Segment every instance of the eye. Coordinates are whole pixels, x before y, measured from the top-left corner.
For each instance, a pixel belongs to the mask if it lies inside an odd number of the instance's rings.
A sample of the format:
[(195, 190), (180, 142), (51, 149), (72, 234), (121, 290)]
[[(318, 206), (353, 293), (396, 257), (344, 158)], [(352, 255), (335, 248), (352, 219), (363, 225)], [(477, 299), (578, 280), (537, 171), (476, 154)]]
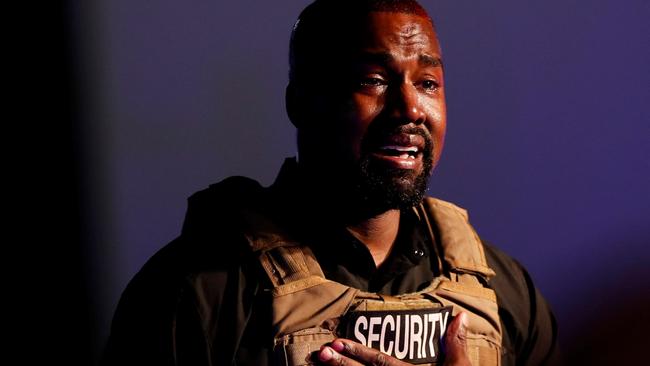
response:
[(368, 87), (377, 87), (381, 86), (386, 85), (386, 81), (381, 78), (377, 77), (366, 77), (361, 79), (360, 84), (361, 86)]
[(422, 88), (428, 91), (436, 91), (440, 87), (439, 83), (435, 80), (427, 79), (428, 80), (423, 80), (421, 84)]
[(385, 92), (388, 86), (388, 80), (382, 76), (377, 74), (372, 74), (360, 77), (357, 86), (357, 90), (363, 94), (372, 95), (379, 95)]

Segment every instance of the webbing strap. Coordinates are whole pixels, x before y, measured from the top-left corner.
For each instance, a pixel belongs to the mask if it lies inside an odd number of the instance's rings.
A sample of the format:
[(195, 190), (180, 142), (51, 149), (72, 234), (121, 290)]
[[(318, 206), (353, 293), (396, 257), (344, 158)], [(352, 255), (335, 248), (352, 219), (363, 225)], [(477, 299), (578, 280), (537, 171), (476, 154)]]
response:
[(473, 345), (471, 340), (468, 340), (467, 352), (470, 359), (472, 365), (501, 365), (500, 356), (500, 350), (496, 347), (492, 348), (492, 347)]
[(444, 281), (440, 283), (439, 288), (447, 290), (454, 292), (462, 292), (467, 294), (473, 296), (489, 300), (496, 303), (497, 300), (495, 292), (491, 289), (478, 285), (469, 285), (463, 281), (454, 282), (452, 281)]
[(311, 249), (293, 240), (285, 231), (266, 215), (252, 210), (241, 209), (238, 213), (244, 234), (252, 251), (257, 254), (262, 266), (274, 288), (278, 287), (291, 282), (305, 279), (311, 276), (316, 276), (324, 279), (324, 275), (313, 254)]
[(263, 251), (260, 255), (261, 264), (275, 288), (290, 283), (306, 279), (314, 276), (324, 279), (324, 275), (313, 254), (310, 248), (303, 246), (294, 245), (278, 246), (271, 250)]

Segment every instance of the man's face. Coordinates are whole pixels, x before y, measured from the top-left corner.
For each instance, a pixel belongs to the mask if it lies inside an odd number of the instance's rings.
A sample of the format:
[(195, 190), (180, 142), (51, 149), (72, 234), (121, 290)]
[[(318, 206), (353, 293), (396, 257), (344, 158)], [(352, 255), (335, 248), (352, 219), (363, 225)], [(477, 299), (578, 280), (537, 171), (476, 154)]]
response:
[(304, 148), (320, 150), (309, 154), (318, 156), (319, 164), (331, 174), (344, 175), (338, 178), (350, 181), (367, 200), (378, 200), (393, 208), (412, 205), (418, 202), (426, 189), (427, 181), (441, 154), (446, 126), (446, 111), (440, 50), (436, 35), (429, 20), (416, 15), (392, 12), (372, 12), (360, 24), (356, 34), (350, 34), (347, 45), (339, 50), (340, 66), (335, 71), (334, 85), (327, 88), (326, 97), (311, 108), (312, 120), (318, 121), (316, 126), (310, 126), (301, 143)]

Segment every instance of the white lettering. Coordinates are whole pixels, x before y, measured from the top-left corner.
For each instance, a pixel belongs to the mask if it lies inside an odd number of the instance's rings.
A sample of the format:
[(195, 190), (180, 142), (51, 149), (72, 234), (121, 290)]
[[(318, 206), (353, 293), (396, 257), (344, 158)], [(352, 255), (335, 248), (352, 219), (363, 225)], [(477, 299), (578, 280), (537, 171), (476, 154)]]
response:
[[(441, 323), (440, 330), (441, 328), (440, 337), (442, 339), (444, 337), (447, 325), (447, 323), (450, 312), (446, 312), (444, 315), (444, 319), (443, 319), (439, 322)], [(437, 315), (440, 317), (441, 315), (442, 314)]]
[(386, 332), (387, 327), (390, 323), (391, 327), (391, 331), (395, 331), (395, 323), (394, 319), (392, 315), (387, 315), (382, 326), (381, 331), (380, 347), (380, 351), (387, 354), (391, 354), (393, 347), (394, 342), (389, 340), (388, 344), (388, 348), (387, 349), (385, 348)]
[(380, 325), (381, 323), (382, 318), (380, 317), (370, 317), (369, 321), (367, 347), (373, 348), (372, 344), (374, 340), (375, 341), (379, 341), (380, 339), (380, 335), (379, 333), (375, 333), (375, 326)]
[(354, 327), (349, 327), (350, 323), (345, 324), (350, 338), (354, 338), (364, 346), (377, 349), (382, 352), (401, 360), (416, 362), (430, 361), (438, 357), (440, 339), (445, 335), (449, 320), (454, 318), (449, 310), (445, 309), (437, 312), (422, 310), (407, 311), (391, 313), (387, 311), (370, 312), (364, 315), (357, 315), (353, 323)]
[(417, 350), (417, 358), (422, 358), (421, 350), (423, 325), (422, 324), (422, 320), (420, 316), (415, 315), (411, 315), (410, 319), (411, 333), (410, 337), (409, 358), (414, 360), (414, 350), (418, 349)]
[(430, 357), (435, 357), (436, 355), (434, 342), (435, 338), (436, 328), (436, 322), (440, 321), (440, 316), (439, 312), (434, 314), (430, 314), (429, 316), (429, 320), (431, 324), (431, 328), (432, 330), (429, 339), (428, 343), (429, 347)]
[(361, 344), (367, 345), (366, 339), (362, 332), (360, 330), (360, 326), (363, 326), (364, 331), (368, 326), (368, 322), (365, 316), (360, 316), (358, 317), (355, 323), (354, 331), (354, 335)]
[(423, 318), (423, 333), (421, 345), (420, 349), (417, 351), (423, 356), (420, 358), (427, 358), (426, 351), (426, 347), (428, 331), (428, 314), (424, 314)]
[[(396, 322), (395, 350), (395, 357), (398, 359), (404, 359), (408, 353), (409, 343), (409, 315), (404, 316), (405, 319), (404, 324), (404, 329), (403, 333), (400, 333), (400, 327), (402, 322), (400, 320), (400, 316), (398, 314)], [(403, 347), (400, 351), (400, 344), (401, 342)]]

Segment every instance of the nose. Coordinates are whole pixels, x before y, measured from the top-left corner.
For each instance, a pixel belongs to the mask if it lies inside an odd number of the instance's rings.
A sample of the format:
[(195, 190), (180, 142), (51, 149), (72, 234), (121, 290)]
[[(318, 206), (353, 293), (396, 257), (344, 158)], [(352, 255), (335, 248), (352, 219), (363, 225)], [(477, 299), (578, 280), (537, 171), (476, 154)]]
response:
[(390, 97), (391, 109), (391, 116), (401, 124), (406, 124), (413, 123), (417, 125), (424, 123), (425, 119), (425, 114), (421, 104), (421, 99), (417, 89), (414, 85), (404, 82), (398, 87)]

